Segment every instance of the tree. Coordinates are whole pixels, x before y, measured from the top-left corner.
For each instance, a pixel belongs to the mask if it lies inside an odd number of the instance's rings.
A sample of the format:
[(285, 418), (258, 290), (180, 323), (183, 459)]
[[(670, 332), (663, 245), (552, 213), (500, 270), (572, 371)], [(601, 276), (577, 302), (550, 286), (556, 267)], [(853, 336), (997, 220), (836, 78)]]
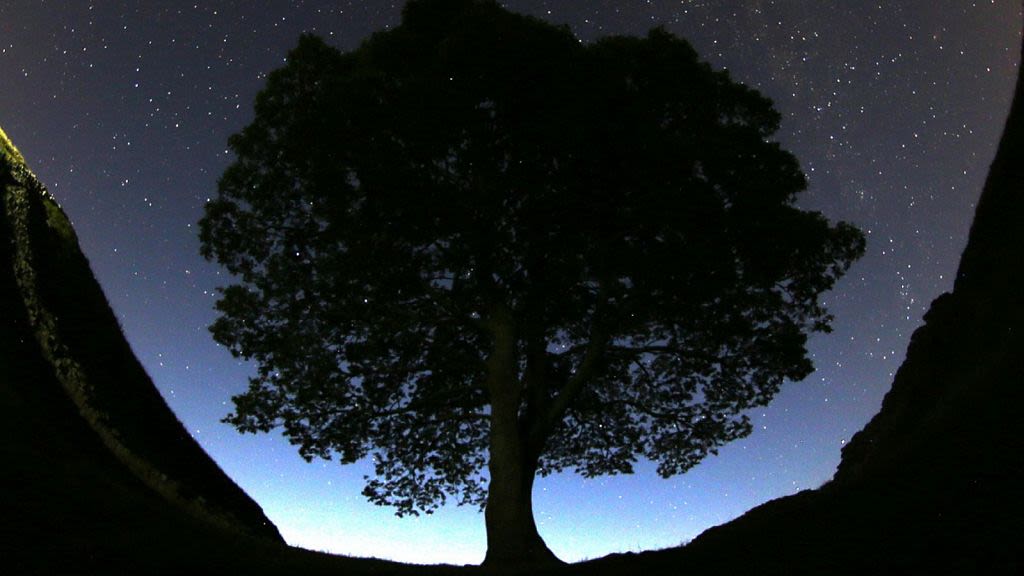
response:
[(342, 53), (306, 35), (257, 98), (255, 120), (229, 141), (235, 156), (201, 222), (202, 253), (236, 275), (239, 283), (223, 288), (212, 335), (235, 354), (256, 361), (258, 371), (226, 420), (245, 433), (281, 428), (306, 459), (336, 457), (344, 464), (372, 456), (377, 470), (363, 492), (374, 503), (396, 507), (399, 515), (429, 512), (447, 500), (485, 507), (488, 548), (485, 564), (557, 561), (536, 531), (530, 500), (535, 476), (570, 469), (588, 477), (630, 472), (638, 458), (654, 460), (662, 477), (682, 473), (723, 444), (751, 432), (745, 410), (768, 403), (785, 379), (800, 380), (812, 371), (804, 344), (810, 331), (828, 331), (830, 317), (818, 300), (863, 252), (863, 237), (854, 227), (793, 206), (806, 181), (795, 158), (770, 139), (781, 119), (769, 100), (701, 62), (689, 44), (658, 28), (645, 38), (613, 37), (583, 45), (564, 29), (506, 11), (490, 0), (412, 0), (404, 9), (401, 25), (374, 35), (354, 51)]

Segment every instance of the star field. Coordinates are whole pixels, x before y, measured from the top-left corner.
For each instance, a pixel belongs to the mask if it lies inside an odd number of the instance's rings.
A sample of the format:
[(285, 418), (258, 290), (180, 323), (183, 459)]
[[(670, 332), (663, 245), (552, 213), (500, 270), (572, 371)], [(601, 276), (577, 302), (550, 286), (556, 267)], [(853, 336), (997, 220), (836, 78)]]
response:
[[(843, 445), (876, 411), (930, 300), (950, 288), (978, 196), (1005, 120), (1018, 65), (1022, 7), (1016, 0), (855, 2), (827, 1), (507, 0), (502, 5), (570, 27), (584, 42), (608, 34), (643, 34), (656, 25), (689, 39), (705, 60), (772, 98), (784, 118), (778, 139), (799, 158), (811, 182), (799, 205), (857, 224), (868, 236), (868, 253), (827, 298), (836, 331), (811, 339), (816, 372), (800, 383), (789, 383), (770, 406), (753, 414), (756, 431), (684, 475), (664, 481), (642, 464), (634, 476), (587, 480), (567, 474), (538, 481), (534, 505), (542, 536), (564, 560), (676, 545), (767, 500), (819, 485), (832, 476)], [(366, 502), (359, 493), (370, 466), (306, 463), (277, 435), (243, 436), (219, 421), (230, 409), (230, 397), (244, 389), (250, 367), (231, 358), (208, 334), (217, 288), (229, 279), (199, 256), (196, 223), (230, 159), (226, 138), (250, 122), (255, 94), (304, 32), (315, 32), (342, 49), (351, 49), (372, 32), (398, 23), (402, 2), (309, 0), (267, 1), (4, 0), (0, 5), (0, 123), (65, 209), (133, 348), (178, 417), (223, 469), (260, 503), (290, 544), (353, 555), (421, 562), (477, 563), (484, 554), (483, 518), (473, 509), (445, 509), (432, 516), (404, 520)]]

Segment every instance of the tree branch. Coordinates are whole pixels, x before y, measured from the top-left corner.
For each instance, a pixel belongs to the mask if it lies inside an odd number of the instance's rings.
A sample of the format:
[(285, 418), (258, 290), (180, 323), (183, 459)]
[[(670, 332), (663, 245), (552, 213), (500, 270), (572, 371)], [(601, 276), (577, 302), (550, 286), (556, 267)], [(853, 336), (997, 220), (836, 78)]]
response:
[(568, 380), (551, 403), (535, 430), (534, 434), (546, 436), (555, 426), (563, 416), (570, 405), (574, 402), (590, 379), (595, 373), (599, 362), (607, 347), (608, 335), (602, 325), (604, 310), (607, 304), (607, 293), (602, 282), (591, 320), (590, 334), (585, 354), (575, 372)]
[[(538, 422), (543, 422), (548, 406), (548, 374), (547, 365), (548, 357), (543, 331), (535, 319), (528, 319), (526, 323), (527, 327), (525, 331), (526, 345), (526, 367), (523, 394), (525, 398), (525, 421), (521, 421), (521, 430), (525, 430), (532, 441), (539, 441), (540, 437), (534, 435), (533, 430)], [(539, 451), (539, 445), (533, 447)]]
[(645, 353), (678, 353), (679, 351), (675, 348), (666, 345), (628, 346), (616, 345), (614, 344), (607, 347), (607, 352), (612, 353), (642, 354)]
[(365, 420), (369, 420), (394, 416), (410, 414), (422, 416), (426, 414), (428, 422), (445, 420), (456, 421), (469, 420), (467, 421), (479, 420), (484, 421), (489, 420), (490, 415), (486, 413), (474, 412), (469, 412), (461, 413), (454, 411), (431, 413), (426, 413), (421, 409), (412, 408), (411, 404), (403, 407), (372, 411), (367, 413)]

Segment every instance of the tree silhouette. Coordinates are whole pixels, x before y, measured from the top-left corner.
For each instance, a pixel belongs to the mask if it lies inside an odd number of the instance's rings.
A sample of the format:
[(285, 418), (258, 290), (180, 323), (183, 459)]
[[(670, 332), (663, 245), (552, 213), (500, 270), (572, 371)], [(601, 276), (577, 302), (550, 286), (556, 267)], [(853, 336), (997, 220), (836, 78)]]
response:
[(281, 428), (306, 459), (336, 457), (344, 464), (372, 456), (376, 471), (363, 492), (373, 503), (395, 506), (399, 515), (430, 511), (447, 500), (485, 507), (488, 548), (485, 564), (555, 562), (533, 523), (531, 494), (535, 476), (570, 469), (588, 477), (629, 472), (639, 457), (655, 461), (662, 477), (680, 473), (751, 429), (745, 410), (768, 403), (785, 379), (800, 380), (812, 370), (805, 348), (807, 333), (828, 330), (830, 317), (817, 300), (863, 251), (863, 236), (852, 227), (794, 207), (794, 198), (807, 185), (795, 158), (769, 139), (780, 121), (769, 100), (700, 62), (689, 44), (658, 28), (645, 38), (615, 37), (583, 45), (564, 29), (506, 11), (490, 0), (414, 0), (405, 7), (401, 25), (373, 36), (356, 50), (344, 54), (306, 35), (258, 96), (254, 122), (229, 140), (237, 159), (225, 173), (201, 223), (202, 252), (234, 273), (239, 283), (224, 288), (212, 333), (236, 355), (256, 360), (258, 371), (226, 420), (245, 433)]

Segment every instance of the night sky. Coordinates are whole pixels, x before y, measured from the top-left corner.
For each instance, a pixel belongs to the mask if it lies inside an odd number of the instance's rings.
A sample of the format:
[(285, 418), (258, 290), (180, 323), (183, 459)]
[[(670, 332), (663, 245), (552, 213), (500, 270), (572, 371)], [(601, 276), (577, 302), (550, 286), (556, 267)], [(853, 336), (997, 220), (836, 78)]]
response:
[[(777, 138), (800, 159), (811, 185), (798, 204), (859, 225), (868, 237), (868, 253), (825, 300), (836, 317), (834, 334), (814, 336), (811, 346), (817, 371), (801, 383), (788, 383), (769, 408), (752, 413), (756, 431), (684, 475), (663, 481), (645, 464), (634, 475), (587, 480), (568, 474), (540, 480), (534, 505), (541, 532), (554, 552), (566, 560), (676, 545), (769, 499), (819, 486), (833, 474), (842, 446), (878, 409), (913, 332), (932, 299), (950, 288), (977, 200), (1009, 106), (1019, 58), (1021, 11), (1019, 0), (791, 1), (521, 0), (502, 2), (508, 8), (569, 25), (584, 42), (610, 33), (643, 34), (657, 24), (690, 40), (705, 59), (772, 98), (785, 118)], [(446, 508), (431, 516), (402, 520), (359, 495), (370, 465), (306, 464), (279, 435), (243, 436), (219, 420), (231, 410), (230, 396), (243, 390), (252, 367), (235, 360), (208, 335), (217, 288), (231, 281), (198, 254), (197, 221), (230, 159), (225, 140), (250, 121), (255, 94), (304, 32), (315, 32), (342, 49), (352, 49), (372, 31), (398, 24), (401, 1), (0, 0), (0, 124), (66, 211), (131, 344), (175, 413), (211, 456), (259, 503), (292, 545), (340, 553), (421, 562), (478, 563), (486, 550), (482, 517), (475, 509)]]

